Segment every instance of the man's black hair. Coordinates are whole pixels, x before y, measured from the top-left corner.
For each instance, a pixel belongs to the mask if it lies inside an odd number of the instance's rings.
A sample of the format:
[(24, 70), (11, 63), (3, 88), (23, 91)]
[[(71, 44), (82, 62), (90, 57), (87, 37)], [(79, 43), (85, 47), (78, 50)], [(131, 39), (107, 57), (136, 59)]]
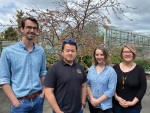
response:
[(77, 45), (75, 41), (71, 40), (67, 40), (63, 42), (62, 47), (62, 52), (64, 49), (65, 44), (68, 44), (76, 46), (76, 51), (77, 49)]

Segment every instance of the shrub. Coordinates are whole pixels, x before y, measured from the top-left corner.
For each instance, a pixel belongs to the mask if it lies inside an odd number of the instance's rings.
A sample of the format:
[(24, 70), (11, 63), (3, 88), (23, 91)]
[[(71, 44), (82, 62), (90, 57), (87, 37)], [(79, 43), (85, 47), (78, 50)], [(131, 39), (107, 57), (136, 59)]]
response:
[(77, 55), (77, 62), (81, 64), (83, 67), (87, 75), (88, 71), (87, 72), (88, 68), (90, 68), (92, 65), (92, 57), (91, 57), (87, 55), (82, 56), (82, 57), (79, 55)]
[(48, 70), (49, 67), (53, 64), (60, 60), (60, 57), (56, 54), (46, 54), (46, 69)]
[[(78, 63), (80, 63), (83, 67), (87, 75), (88, 72), (87, 69), (91, 67), (92, 65), (92, 57), (87, 55), (83, 55), (82, 57), (79, 55), (77, 55), (77, 59), (76, 59)], [(53, 64), (60, 60), (61, 58), (61, 56), (59, 56), (56, 54), (47, 54), (46, 57), (46, 61), (47, 69)], [(139, 65), (143, 67), (144, 69), (144, 71), (150, 71), (150, 59), (143, 59), (139, 58), (141, 59), (135, 59), (134, 62)], [(123, 62), (124, 61), (120, 58), (119, 54), (119, 50), (118, 50), (116, 51), (114, 52), (116, 53), (111, 54), (111, 64), (115, 64)]]
[(0, 41), (8, 40), (9, 39), (1, 38), (0, 37)]
[[(77, 55), (77, 59), (76, 59), (78, 63), (80, 63), (83, 67), (86, 73), (87, 73), (87, 70), (90, 66), (91, 68), (92, 62), (92, 57), (91, 57), (87, 55), (85, 55), (82, 57), (79, 55)], [(61, 57), (55, 54), (46, 54), (46, 63), (47, 71), (48, 69), (51, 65), (55, 63), (61, 59)]]
[(144, 71), (150, 71), (150, 59), (145, 59), (139, 58), (141, 59), (135, 59), (134, 62), (139, 65), (143, 67), (144, 69)]
[(113, 50), (114, 54), (113, 52), (110, 57), (111, 61), (111, 64), (117, 64), (121, 62), (123, 62), (123, 61), (120, 57), (120, 48), (117, 48)]

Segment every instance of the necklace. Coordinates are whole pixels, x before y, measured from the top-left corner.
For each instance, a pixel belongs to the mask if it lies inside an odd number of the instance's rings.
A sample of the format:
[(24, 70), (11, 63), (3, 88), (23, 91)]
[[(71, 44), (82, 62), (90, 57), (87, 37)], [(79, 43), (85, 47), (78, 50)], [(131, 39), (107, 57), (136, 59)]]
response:
[[(127, 79), (127, 75), (128, 75), (133, 64), (134, 63), (132, 63), (130, 68), (126, 75), (126, 77), (124, 75), (122, 70), (122, 78), (123, 82), (122, 80), (123, 87), (122, 88), (124, 91), (124, 86), (126, 78)], [(124, 66), (123, 64), (123, 68), (124, 70)]]

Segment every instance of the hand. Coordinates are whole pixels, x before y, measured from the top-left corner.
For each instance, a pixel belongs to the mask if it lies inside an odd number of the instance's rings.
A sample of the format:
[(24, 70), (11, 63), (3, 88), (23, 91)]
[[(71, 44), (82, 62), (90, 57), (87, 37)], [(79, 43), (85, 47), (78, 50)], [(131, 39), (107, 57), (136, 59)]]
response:
[(125, 100), (120, 97), (118, 97), (117, 100), (121, 106), (127, 108), (125, 107), (129, 107), (125, 104), (126, 102), (126, 100)]
[(136, 105), (131, 101), (126, 101), (125, 106), (131, 106)]
[(83, 104), (81, 110), (85, 108), (84, 107)]
[(45, 94), (44, 89), (40, 95), (41, 98), (44, 98), (45, 96)]
[(18, 101), (20, 100), (16, 101), (17, 102), (13, 104), (12, 103), (13, 107), (18, 107), (21, 103)]
[(97, 99), (93, 98), (92, 97), (91, 101), (90, 101), (93, 106), (99, 106), (100, 104)]
[(128, 107), (128, 104), (126, 103), (120, 105), (123, 107), (126, 108)]

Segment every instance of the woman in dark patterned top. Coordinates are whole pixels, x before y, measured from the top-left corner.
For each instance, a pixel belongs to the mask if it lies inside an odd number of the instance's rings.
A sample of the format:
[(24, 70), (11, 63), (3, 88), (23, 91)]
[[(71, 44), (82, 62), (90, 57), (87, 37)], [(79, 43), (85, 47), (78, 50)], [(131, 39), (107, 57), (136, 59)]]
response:
[(114, 65), (113, 69), (114, 68), (117, 74), (117, 84), (116, 91), (114, 95), (113, 102), (113, 113), (140, 113), (141, 109), (142, 109), (141, 102), (142, 99), (146, 91), (147, 85), (147, 83), (145, 73), (143, 68), (132, 61), (136, 58), (137, 54), (135, 47), (131, 44), (125, 44), (122, 48), (120, 53), (120, 57), (124, 60), (122, 61), (124, 62)]

